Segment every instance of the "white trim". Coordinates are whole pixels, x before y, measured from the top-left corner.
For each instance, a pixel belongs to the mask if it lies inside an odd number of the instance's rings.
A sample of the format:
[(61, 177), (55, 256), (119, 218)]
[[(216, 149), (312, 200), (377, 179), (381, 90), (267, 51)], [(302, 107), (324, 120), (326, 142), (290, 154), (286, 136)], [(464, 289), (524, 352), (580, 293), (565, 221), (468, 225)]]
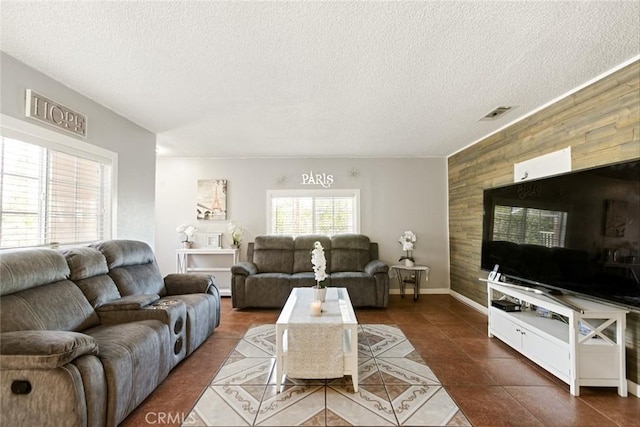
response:
[(0, 113), (0, 135), (10, 138), (24, 138), (24, 142), (35, 142), (44, 147), (101, 162), (110, 165), (111, 169), (111, 211), (110, 238), (117, 236), (118, 182), (118, 153), (97, 146), (88, 142), (89, 140), (80, 140), (53, 130)]
[(480, 312), (485, 315), (489, 315), (488, 314), (487, 308), (480, 304), (457, 292), (453, 290), (450, 290), (450, 295), (456, 299)]
[(525, 119), (550, 106), (601, 80), (629, 65), (639, 60), (640, 60), (640, 55), (638, 55), (607, 71), (579, 86), (557, 97), (537, 108), (524, 115), (519, 117), (505, 125), (459, 149), (448, 155), (447, 154), (447, 159), (486, 139), (508, 128)]
[(98, 157), (97, 160), (107, 160), (110, 162), (117, 161), (118, 156), (115, 152), (99, 147), (88, 142), (88, 140), (80, 140), (53, 130), (45, 128), (41, 126), (0, 113), (0, 129), (3, 135), (10, 137), (15, 137), (15, 134), (27, 135), (28, 137), (37, 139), (39, 144), (41, 143), (45, 147), (67, 152), (71, 154), (90, 154)]
[(628, 379), (627, 378), (628, 393), (634, 395), (638, 398), (640, 398), (640, 385)]

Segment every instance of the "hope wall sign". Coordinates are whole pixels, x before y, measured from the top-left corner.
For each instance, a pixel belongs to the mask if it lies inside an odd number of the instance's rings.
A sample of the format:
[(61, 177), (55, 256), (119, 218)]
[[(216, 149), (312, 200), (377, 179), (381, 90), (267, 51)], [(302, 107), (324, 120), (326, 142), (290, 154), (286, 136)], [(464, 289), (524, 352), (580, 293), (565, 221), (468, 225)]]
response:
[(26, 93), (26, 101), (25, 116), (29, 117), (82, 137), (86, 137), (87, 127), (87, 119), (84, 114), (74, 111), (27, 88)]

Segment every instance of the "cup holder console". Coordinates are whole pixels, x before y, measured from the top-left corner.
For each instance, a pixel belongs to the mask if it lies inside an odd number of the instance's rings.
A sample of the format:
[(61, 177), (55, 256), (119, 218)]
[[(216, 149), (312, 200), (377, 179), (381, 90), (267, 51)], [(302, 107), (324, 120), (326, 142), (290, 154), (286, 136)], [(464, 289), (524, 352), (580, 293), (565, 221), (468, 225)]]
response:
[(181, 351), (183, 346), (183, 341), (181, 337), (178, 337), (174, 345), (174, 354), (176, 355), (180, 354)]
[(177, 319), (174, 325), (174, 332), (176, 335), (180, 333), (183, 327), (184, 322), (182, 318), (183, 317), (181, 317)]
[(173, 334), (176, 338), (173, 350), (175, 356), (183, 357), (185, 356), (180, 354), (184, 352), (184, 338), (183, 340), (186, 311), (182, 302), (174, 299), (162, 299), (164, 300), (157, 301), (150, 305), (149, 308), (157, 310), (165, 310), (172, 313), (168, 318), (176, 318), (172, 328), (170, 324), (168, 325), (173, 332)]
[(152, 304), (152, 308), (157, 309), (164, 309), (171, 306), (178, 304), (180, 302), (177, 300), (164, 300), (160, 301), (157, 301)]

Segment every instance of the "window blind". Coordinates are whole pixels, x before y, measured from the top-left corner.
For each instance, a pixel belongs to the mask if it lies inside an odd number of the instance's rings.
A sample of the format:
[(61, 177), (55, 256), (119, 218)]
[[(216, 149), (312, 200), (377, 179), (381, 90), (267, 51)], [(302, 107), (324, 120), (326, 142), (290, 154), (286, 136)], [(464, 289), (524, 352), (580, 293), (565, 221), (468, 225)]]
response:
[(306, 234), (321, 234), (332, 235), (340, 233), (353, 233), (358, 232), (358, 213), (359, 209), (357, 193), (353, 191), (346, 195), (343, 191), (338, 194), (332, 195), (329, 189), (321, 195), (307, 194), (293, 194), (272, 192), (269, 197), (270, 203), (270, 220), (269, 229), (271, 234), (299, 235)]
[(92, 159), (15, 139), (3, 137), (0, 141), (0, 248), (28, 247), (55, 244), (77, 244), (106, 238), (110, 232), (111, 178), (111, 167), (110, 162)]
[(564, 243), (566, 232), (567, 216), (566, 212), (546, 210), (514, 206), (504, 206), (496, 205), (494, 211), (494, 221), (493, 240), (503, 240), (521, 244), (534, 244), (549, 247), (564, 247)]

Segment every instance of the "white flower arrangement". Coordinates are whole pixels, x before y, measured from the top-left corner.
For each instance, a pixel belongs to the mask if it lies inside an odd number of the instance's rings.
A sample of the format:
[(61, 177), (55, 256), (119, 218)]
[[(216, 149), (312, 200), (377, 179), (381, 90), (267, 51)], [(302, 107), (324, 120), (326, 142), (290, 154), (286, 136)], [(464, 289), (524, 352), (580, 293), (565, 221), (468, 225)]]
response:
[(244, 233), (245, 229), (241, 226), (234, 220), (233, 220), (229, 223), (228, 228), (228, 230), (231, 234), (233, 245), (238, 246), (240, 245), (242, 237)]
[(318, 288), (323, 288), (326, 286), (322, 283), (328, 276), (326, 273), (326, 260), (323, 247), (319, 241), (314, 242), (314, 249), (311, 251), (312, 253), (311, 261), (313, 265), (313, 270), (315, 274), (315, 279), (317, 283)]
[(406, 255), (401, 257), (399, 260), (400, 261), (407, 259), (411, 261), (415, 261), (414, 260), (411, 253), (415, 247), (415, 243), (417, 239), (416, 235), (411, 231), (405, 231), (400, 237), (398, 241), (402, 244), (403, 251), (406, 251)]
[(195, 233), (198, 229), (197, 228), (190, 225), (184, 224), (180, 224), (175, 230), (179, 233), (183, 233), (185, 234), (185, 238), (184, 242), (190, 242), (193, 238), (195, 234)]

